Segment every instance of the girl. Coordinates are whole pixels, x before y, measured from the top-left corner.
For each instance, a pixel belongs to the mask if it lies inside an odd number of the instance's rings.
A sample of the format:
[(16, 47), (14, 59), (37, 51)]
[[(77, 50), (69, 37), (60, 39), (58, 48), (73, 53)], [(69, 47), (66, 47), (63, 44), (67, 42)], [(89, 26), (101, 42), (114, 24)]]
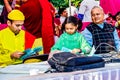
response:
[(70, 52), (75, 54), (80, 53), (88, 54), (90, 52), (91, 48), (83, 36), (83, 35), (78, 32), (78, 29), (80, 29), (82, 25), (82, 22), (75, 17), (71, 16), (67, 17), (69, 18), (66, 18), (62, 26), (63, 33), (58, 40), (51, 49), (51, 52), (49, 58), (55, 53), (62, 51), (66, 52)]

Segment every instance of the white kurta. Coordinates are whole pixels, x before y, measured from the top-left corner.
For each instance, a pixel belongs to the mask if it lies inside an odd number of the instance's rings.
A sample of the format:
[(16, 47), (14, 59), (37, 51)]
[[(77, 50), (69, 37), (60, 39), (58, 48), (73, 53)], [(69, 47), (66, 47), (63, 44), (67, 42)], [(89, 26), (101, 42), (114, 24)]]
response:
[(71, 15), (70, 12), (70, 7), (69, 7), (66, 9), (68, 13), (68, 16), (74, 16), (78, 14), (78, 11), (76, 7), (75, 6), (71, 6)]
[(91, 18), (91, 9), (95, 6), (99, 6), (98, 2), (94, 0), (83, 0), (81, 3), (79, 10), (79, 12), (77, 13), (82, 14), (84, 15), (83, 20), (83, 22), (91, 22), (92, 21)]

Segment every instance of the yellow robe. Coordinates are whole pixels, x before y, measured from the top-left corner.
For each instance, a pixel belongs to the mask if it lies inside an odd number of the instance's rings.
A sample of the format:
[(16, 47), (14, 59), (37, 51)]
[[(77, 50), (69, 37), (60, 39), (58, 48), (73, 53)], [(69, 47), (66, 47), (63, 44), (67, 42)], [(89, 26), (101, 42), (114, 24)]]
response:
[(25, 31), (21, 30), (19, 34), (17, 35), (16, 35), (8, 28), (1, 30), (0, 33), (0, 66), (3, 67), (8, 65), (11, 64), (21, 63), (23, 61), (19, 59), (11, 59), (10, 54), (13, 52), (18, 51), (22, 51), (20, 52), (24, 51), (25, 47), (25, 39), (24, 41), (25, 37)]

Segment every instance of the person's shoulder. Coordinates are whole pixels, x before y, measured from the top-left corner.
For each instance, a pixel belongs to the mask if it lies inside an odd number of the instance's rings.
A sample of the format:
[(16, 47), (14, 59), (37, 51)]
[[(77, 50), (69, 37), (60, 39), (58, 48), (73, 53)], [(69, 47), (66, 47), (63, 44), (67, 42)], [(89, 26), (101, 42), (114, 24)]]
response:
[(10, 35), (9, 33), (9, 31), (10, 33), (9, 28), (5, 28), (1, 30), (0, 31), (0, 37), (1, 39), (4, 35), (6, 37)]
[(0, 33), (8, 31), (9, 28), (7, 27), (5, 28), (0, 30)]
[(106, 22), (104, 22), (104, 25), (107, 25), (112, 27), (115, 28), (113, 25)]
[(63, 32), (59, 37), (58, 39), (64, 39), (65, 33)]
[(88, 28), (96, 25), (95, 24), (95, 23), (92, 22), (90, 23), (85, 27)]
[(81, 33), (77, 31), (75, 34), (79, 37), (82, 36), (82, 33)]
[(60, 38), (66, 36), (67, 34), (68, 33), (64, 32), (60, 35)]
[(79, 39), (79, 40), (85, 36), (81, 33), (79, 32), (76, 32), (77, 39)]
[(112, 30), (113, 30), (113, 31), (117, 28), (111, 24), (110, 24), (106, 22), (105, 21), (104, 26), (106, 26)]
[(76, 32), (75, 34), (80, 35), (81, 35), (81, 33), (77, 31)]
[(90, 32), (94, 30), (93, 28), (98, 25), (94, 24), (96, 23), (91, 22), (90, 24), (86, 26), (85, 31), (86, 32), (87, 31), (88, 32), (89, 31)]

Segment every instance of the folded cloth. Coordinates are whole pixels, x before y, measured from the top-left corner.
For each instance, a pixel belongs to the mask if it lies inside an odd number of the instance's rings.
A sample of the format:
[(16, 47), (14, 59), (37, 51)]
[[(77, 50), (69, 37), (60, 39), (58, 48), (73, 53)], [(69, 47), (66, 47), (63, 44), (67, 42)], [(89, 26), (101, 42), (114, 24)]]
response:
[(27, 49), (23, 52), (26, 53), (22, 56), (21, 57), (20, 59), (23, 60), (33, 55), (38, 54), (36, 53), (42, 50), (42, 47), (40, 46), (38, 47), (37, 47), (33, 49)]

